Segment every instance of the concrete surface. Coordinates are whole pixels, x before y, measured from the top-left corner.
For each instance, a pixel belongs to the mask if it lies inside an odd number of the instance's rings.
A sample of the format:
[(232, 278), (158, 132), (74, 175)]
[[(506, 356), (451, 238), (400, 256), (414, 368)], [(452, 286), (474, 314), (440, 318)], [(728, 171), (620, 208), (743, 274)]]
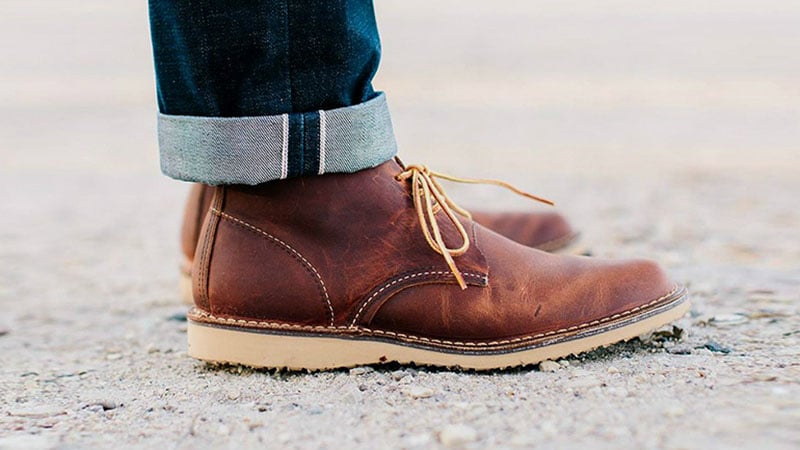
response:
[[(788, 0), (651, 2), (622, 0), (596, 2), (409, 0), (377, 4), (385, 51), (377, 87), (388, 92), (404, 160), (423, 162), (452, 174), (503, 178), (556, 200), (584, 232), (596, 255), (647, 256), (661, 260), (694, 294), (693, 314), (679, 322), (683, 337), (658, 335), (536, 368), (485, 374), (391, 368), (361, 369), (315, 374), (287, 374), (205, 366), (185, 355), (185, 325), (176, 291), (178, 222), (187, 185), (159, 176), (154, 131), (155, 106), (144, 0), (80, 2), (7, 0), (0, 4), (0, 305), (0, 448), (157, 448), (265, 447), (272, 448), (578, 448), (798, 448), (800, 444), (800, 318), (800, 176), (800, 4)], [(451, 186), (450, 192), (467, 206), (526, 209), (530, 204), (493, 188)]]

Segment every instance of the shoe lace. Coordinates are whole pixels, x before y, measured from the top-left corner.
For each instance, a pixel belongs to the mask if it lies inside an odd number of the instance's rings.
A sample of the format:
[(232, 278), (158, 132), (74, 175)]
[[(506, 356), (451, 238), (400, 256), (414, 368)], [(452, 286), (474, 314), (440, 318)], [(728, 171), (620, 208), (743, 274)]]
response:
[[(411, 165), (405, 166), (403, 171), (394, 177), (398, 181), (411, 180), (411, 188), (413, 203), (418, 217), (422, 232), (428, 244), (434, 251), (443, 256), (448, 266), (462, 289), (466, 289), (467, 286), (461, 273), (455, 263), (454, 258), (467, 252), (470, 245), (469, 235), (464, 226), (456, 215), (457, 213), (471, 220), (471, 214), (451, 200), (436, 179), (469, 184), (486, 184), (500, 186), (526, 198), (550, 205), (555, 205), (552, 201), (523, 191), (506, 182), (492, 179), (476, 179), (456, 177), (433, 171), (424, 165)], [(461, 239), (461, 245), (455, 248), (448, 247), (443, 238), (436, 216), (439, 211), (443, 212), (446, 217), (456, 229)]]

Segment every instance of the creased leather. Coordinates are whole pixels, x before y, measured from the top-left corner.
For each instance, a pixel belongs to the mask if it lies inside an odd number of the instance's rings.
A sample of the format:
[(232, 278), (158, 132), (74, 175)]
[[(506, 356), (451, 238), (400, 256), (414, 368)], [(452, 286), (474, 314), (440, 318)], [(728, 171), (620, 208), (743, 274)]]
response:
[[(521, 244), (535, 248), (543, 247), (547, 251), (553, 251), (564, 245), (569, 243), (569, 238), (577, 234), (565, 218), (559, 213), (550, 211), (510, 212), (471, 211), (474, 221), (483, 226)], [(188, 195), (180, 236), (181, 248), (186, 260), (191, 261), (194, 257), (202, 222), (209, 207), (214, 187), (202, 184), (193, 184)], [(554, 246), (549, 245), (560, 241), (560, 245)]]

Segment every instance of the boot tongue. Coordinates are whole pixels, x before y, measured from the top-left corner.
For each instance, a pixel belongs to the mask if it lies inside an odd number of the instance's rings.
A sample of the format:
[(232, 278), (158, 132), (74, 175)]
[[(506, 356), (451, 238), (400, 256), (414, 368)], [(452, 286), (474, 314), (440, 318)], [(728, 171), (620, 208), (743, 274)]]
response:
[[(455, 257), (465, 254), (470, 246), (470, 237), (461, 220), (470, 220), (471, 216), (469, 212), (461, 208), (451, 200), (437, 179), (470, 184), (491, 184), (505, 188), (519, 195), (533, 200), (552, 205), (551, 201), (523, 191), (503, 181), (488, 179), (472, 179), (456, 177), (432, 171), (426, 165), (405, 165), (403, 171), (394, 177), (397, 181), (410, 181), (414, 208), (416, 210), (422, 233), (429, 246), (437, 253), (442, 255), (447, 265), (462, 289), (466, 289), (466, 283), (454, 260)], [(460, 243), (459, 247), (450, 247), (446, 244), (439, 224), (439, 220), (451, 224), (457, 233)]]
[[(469, 220), (469, 213), (457, 206), (447, 195), (426, 166), (412, 165), (407, 167), (394, 178), (400, 181), (410, 180), (414, 207), (416, 211), (423, 235), (428, 244), (434, 251), (442, 256), (461, 288), (466, 289), (467, 285), (453, 258), (462, 255), (469, 249), (470, 243), (469, 236), (457, 213)], [(439, 224), (440, 220), (450, 223), (458, 234), (460, 245), (456, 247), (449, 247), (445, 241)]]

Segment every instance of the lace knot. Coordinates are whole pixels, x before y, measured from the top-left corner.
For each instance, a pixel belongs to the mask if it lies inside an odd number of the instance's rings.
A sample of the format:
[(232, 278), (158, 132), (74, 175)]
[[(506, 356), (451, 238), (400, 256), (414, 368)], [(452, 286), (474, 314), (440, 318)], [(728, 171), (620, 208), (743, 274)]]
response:
[[(448, 266), (462, 289), (466, 289), (467, 285), (461, 273), (455, 264), (454, 257), (462, 255), (469, 249), (470, 243), (469, 235), (464, 226), (456, 215), (457, 213), (471, 220), (470, 213), (453, 202), (435, 178), (461, 183), (478, 184), (489, 184), (503, 187), (527, 198), (547, 204), (554, 205), (552, 201), (530, 194), (502, 181), (487, 179), (472, 179), (455, 177), (430, 170), (426, 165), (407, 165), (402, 172), (395, 176), (397, 181), (411, 180), (411, 190), (413, 202), (423, 234), (429, 246), (436, 252), (443, 256)], [(442, 212), (455, 228), (460, 238), (461, 244), (454, 248), (448, 247), (443, 238), (436, 216), (437, 212)]]

